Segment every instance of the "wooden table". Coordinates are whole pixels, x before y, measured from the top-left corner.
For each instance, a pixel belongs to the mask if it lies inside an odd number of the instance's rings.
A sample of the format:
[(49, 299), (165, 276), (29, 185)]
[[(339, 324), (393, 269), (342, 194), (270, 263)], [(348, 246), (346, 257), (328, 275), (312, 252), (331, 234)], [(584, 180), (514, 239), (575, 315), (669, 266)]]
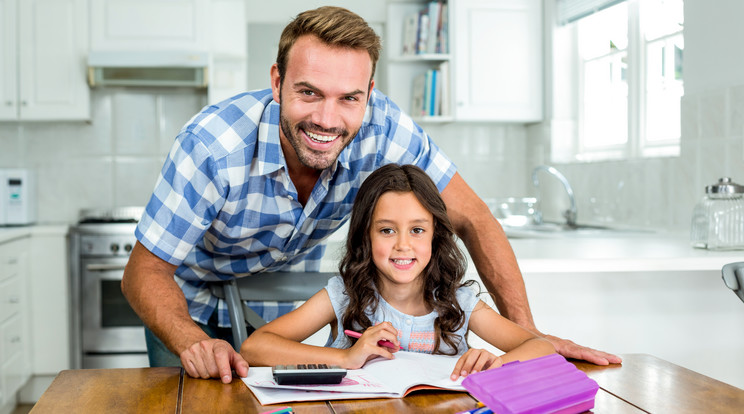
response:
[[(30, 412), (35, 414), (52, 413), (179, 413), (261, 413), (270, 411), (278, 406), (261, 406), (246, 386), (237, 378), (230, 384), (223, 384), (217, 380), (192, 379), (179, 368), (142, 368), (138, 369), (75, 370), (61, 371)], [(577, 361), (571, 361), (600, 385), (595, 401), (594, 413), (741, 413), (744, 408), (744, 390), (723, 383), (649, 355), (639, 354), (622, 355), (624, 364), (601, 367)], [(424, 391), (399, 399), (339, 400), (331, 401), (295, 403), (291, 404), (296, 413), (404, 413), (451, 414), (475, 407), (476, 402), (468, 393)]]

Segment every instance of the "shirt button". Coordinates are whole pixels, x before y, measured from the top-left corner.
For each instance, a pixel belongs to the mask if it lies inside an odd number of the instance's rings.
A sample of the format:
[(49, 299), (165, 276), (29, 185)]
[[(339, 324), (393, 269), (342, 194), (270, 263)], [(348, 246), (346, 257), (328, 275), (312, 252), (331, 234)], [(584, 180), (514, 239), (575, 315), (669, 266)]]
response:
[(412, 320), (410, 319), (406, 319), (405, 322), (407, 325), (411, 325), (412, 324)]
[(289, 195), (288, 198), (291, 202), (292, 201), (294, 200), (294, 197), (291, 195)]

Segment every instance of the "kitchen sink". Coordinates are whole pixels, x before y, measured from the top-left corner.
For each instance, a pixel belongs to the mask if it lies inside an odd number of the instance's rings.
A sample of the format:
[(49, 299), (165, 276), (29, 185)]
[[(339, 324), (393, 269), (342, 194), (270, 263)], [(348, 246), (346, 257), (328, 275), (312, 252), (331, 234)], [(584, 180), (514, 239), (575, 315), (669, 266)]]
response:
[(548, 238), (571, 237), (606, 237), (623, 235), (646, 234), (651, 233), (651, 230), (632, 228), (609, 227), (609, 226), (585, 224), (569, 225), (565, 223), (544, 222), (540, 223), (530, 223), (517, 226), (502, 222), (502, 226), (507, 236), (511, 238)]

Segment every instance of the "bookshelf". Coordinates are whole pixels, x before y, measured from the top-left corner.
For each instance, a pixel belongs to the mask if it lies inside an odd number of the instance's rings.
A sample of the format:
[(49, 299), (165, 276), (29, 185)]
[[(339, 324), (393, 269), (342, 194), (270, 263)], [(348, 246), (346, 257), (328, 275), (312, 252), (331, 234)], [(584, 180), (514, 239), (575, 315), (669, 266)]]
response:
[(448, 27), (450, 20), (450, 8), (447, 1), (398, 1), (388, 0), (387, 5), (387, 17), (385, 49), (387, 61), (387, 85), (380, 89), (418, 122), (449, 122), (454, 120), (454, 102), (452, 88), (452, 60), (450, 34)]

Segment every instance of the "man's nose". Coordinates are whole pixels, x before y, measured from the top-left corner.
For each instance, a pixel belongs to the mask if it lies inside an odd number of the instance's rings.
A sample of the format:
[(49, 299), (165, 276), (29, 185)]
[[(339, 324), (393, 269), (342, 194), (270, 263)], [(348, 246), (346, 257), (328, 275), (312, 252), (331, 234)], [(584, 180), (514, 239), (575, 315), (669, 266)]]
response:
[(337, 107), (337, 103), (332, 99), (325, 99), (319, 102), (318, 102), (312, 117), (312, 122), (320, 126), (320, 127), (329, 129), (339, 127), (338, 122), (338, 116), (339, 112)]

